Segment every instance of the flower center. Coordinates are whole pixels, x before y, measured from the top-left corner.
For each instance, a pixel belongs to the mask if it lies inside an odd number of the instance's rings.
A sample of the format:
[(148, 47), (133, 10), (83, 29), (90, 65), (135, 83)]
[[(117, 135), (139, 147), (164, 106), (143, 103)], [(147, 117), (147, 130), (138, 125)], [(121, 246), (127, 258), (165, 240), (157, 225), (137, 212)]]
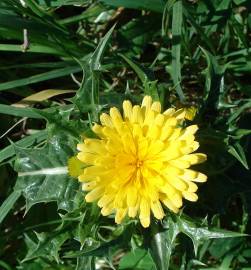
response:
[(136, 167), (139, 168), (143, 165), (143, 161), (139, 160), (137, 160), (136, 163)]

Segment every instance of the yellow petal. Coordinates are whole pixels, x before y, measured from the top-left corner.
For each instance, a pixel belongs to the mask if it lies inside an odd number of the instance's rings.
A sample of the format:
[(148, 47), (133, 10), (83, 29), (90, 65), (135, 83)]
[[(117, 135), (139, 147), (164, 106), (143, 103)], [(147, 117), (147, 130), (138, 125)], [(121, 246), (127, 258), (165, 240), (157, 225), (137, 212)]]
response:
[(158, 114), (155, 119), (155, 123), (157, 126), (162, 127), (163, 124), (165, 120), (165, 118), (163, 114)]
[(95, 124), (94, 125), (92, 128), (92, 131), (96, 134), (101, 138), (103, 137), (103, 127), (101, 125)]
[(169, 199), (175, 207), (179, 208), (182, 207), (183, 201), (182, 203), (182, 198), (181, 194), (176, 192), (177, 193), (169, 194), (168, 193), (168, 197)]
[(132, 126), (133, 132), (133, 137), (139, 139), (141, 139), (143, 136), (143, 131), (140, 125), (141, 124), (133, 124), (133, 128)]
[(164, 212), (162, 207), (159, 201), (153, 201), (155, 202), (151, 202), (151, 209), (155, 217), (155, 218), (160, 219), (162, 219), (164, 216)]
[(115, 218), (115, 222), (118, 224), (120, 224), (124, 218), (127, 212), (127, 209), (125, 208), (119, 208), (116, 213)]
[(180, 159), (176, 159), (174, 160), (170, 160), (169, 162), (172, 166), (182, 169), (188, 168), (190, 167), (190, 163), (187, 161)]
[(178, 122), (176, 118), (174, 117), (169, 117), (171, 118), (167, 118), (165, 124), (165, 126), (170, 126), (174, 127), (177, 126)]
[(152, 107), (151, 105), (151, 110), (155, 111), (159, 113), (161, 112), (161, 103), (159, 102), (153, 102)]
[(117, 191), (116, 195), (115, 196), (114, 202), (112, 203), (114, 203), (114, 207), (119, 208), (125, 208), (126, 206), (126, 195), (127, 195), (122, 188), (121, 190)]
[(182, 179), (195, 182), (206, 182), (207, 180), (207, 176), (205, 174), (197, 172), (198, 171), (189, 170), (191, 169), (186, 169), (185, 171), (184, 169), (184, 174), (180, 176)]
[(173, 132), (174, 128), (171, 126), (165, 126), (161, 129), (160, 136), (160, 140), (165, 141)]
[(127, 191), (127, 203), (128, 207), (135, 207), (136, 204), (138, 199), (138, 193), (136, 188), (132, 186), (133, 187), (128, 188)]
[(102, 208), (103, 207), (107, 206), (113, 199), (113, 197), (110, 193), (109, 195), (104, 195), (100, 198), (98, 202), (98, 206)]
[(145, 108), (147, 112), (150, 108), (152, 104), (152, 100), (151, 96), (145, 96), (143, 99), (141, 107), (145, 107)]
[(82, 190), (85, 191), (89, 191), (95, 188), (96, 186), (97, 188), (97, 181), (89, 181), (91, 182), (83, 183), (82, 184)]
[(202, 163), (206, 161), (207, 157), (205, 154), (199, 153), (194, 153), (196, 154), (185, 155), (181, 158), (179, 159), (186, 162), (187, 161), (192, 165)]
[(155, 139), (159, 138), (161, 129), (156, 125), (153, 125), (149, 127), (147, 134), (147, 138), (150, 138), (152, 140), (157, 140)]
[(142, 197), (140, 204), (140, 217), (139, 215), (140, 221), (141, 223), (144, 228), (149, 227), (150, 223), (150, 204), (147, 199), (143, 198)]
[(115, 143), (115, 141), (119, 141), (119, 137), (117, 132), (116, 130), (109, 127), (104, 127), (102, 131), (103, 134), (106, 138), (107, 139), (113, 140)]
[(184, 129), (183, 137), (185, 135), (194, 135), (197, 131), (198, 130), (198, 126), (196, 125), (191, 125), (187, 127)]
[(166, 143), (164, 148), (162, 152), (159, 154), (159, 158), (165, 161), (175, 160), (176, 159), (182, 155), (181, 151), (180, 151), (182, 143), (179, 141), (175, 141), (177, 142), (172, 142)]
[(145, 138), (140, 138), (140, 140), (138, 140), (138, 156), (140, 160), (143, 160), (148, 152), (148, 140)]
[(126, 120), (130, 120), (132, 117), (132, 105), (130, 101), (127, 100), (123, 102), (123, 106), (124, 116)]
[(145, 126), (149, 126), (152, 125), (153, 121), (154, 123), (155, 116), (155, 112), (152, 110), (148, 110), (147, 112), (146, 110), (145, 117), (143, 125)]
[(182, 199), (181, 192), (179, 191), (174, 187), (168, 183), (166, 183), (161, 190), (165, 195), (171, 202), (175, 207), (180, 208), (182, 205)]
[(173, 131), (168, 138), (169, 141), (172, 141), (177, 140), (180, 135), (181, 131), (181, 128), (177, 128), (173, 129)]
[(110, 114), (112, 122), (114, 126), (118, 132), (119, 134), (123, 134), (122, 126), (123, 122), (123, 121), (122, 117), (118, 109), (114, 107), (110, 109)]
[(184, 198), (190, 201), (194, 202), (198, 200), (198, 198), (197, 194), (191, 192), (185, 191), (183, 191), (182, 194)]
[(136, 105), (137, 106), (133, 106), (132, 115), (131, 122), (133, 123), (137, 123), (142, 124), (143, 122), (143, 118), (140, 106)]
[(128, 210), (128, 216), (133, 218), (136, 217), (138, 210), (139, 206), (137, 205), (134, 207), (129, 207)]
[(168, 182), (170, 184), (175, 188), (178, 190), (182, 191), (186, 190), (188, 186), (186, 182), (185, 182), (178, 177), (173, 175), (169, 175), (167, 174), (163, 176), (165, 177), (165, 178)]
[(124, 151), (129, 154), (130, 154), (130, 153), (135, 155), (136, 154), (136, 150), (135, 143), (131, 135), (132, 134), (125, 134), (125, 135), (121, 137), (124, 147)]
[(195, 183), (191, 182), (186, 182), (188, 183), (188, 187), (187, 191), (191, 193), (195, 193), (198, 189), (198, 187)]
[(181, 152), (184, 154), (188, 154), (193, 152), (197, 150), (199, 147), (199, 143), (196, 141), (194, 141), (190, 143), (188, 142), (186, 142), (186, 146), (185, 146), (181, 148)]
[(110, 114), (112, 121), (121, 121), (119, 122), (123, 121), (122, 117), (119, 111), (116, 107), (112, 107), (110, 110)]
[(110, 127), (111, 127), (112, 129), (113, 125), (111, 118), (108, 114), (104, 113), (102, 113), (100, 117), (101, 124), (105, 126)]
[(162, 151), (164, 149), (165, 145), (162, 141), (158, 140), (154, 140), (154, 142), (153, 140), (149, 146), (148, 150), (148, 154), (146, 158), (146, 159), (150, 159), (150, 157), (152, 157), (156, 155)]
[(77, 154), (77, 158), (84, 163), (91, 165), (95, 164), (95, 160), (97, 159), (97, 155), (96, 154), (86, 153), (81, 152)]
[(101, 213), (103, 216), (107, 216), (113, 213), (114, 209), (112, 204), (110, 204), (102, 208)]
[(101, 140), (97, 139), (85, 139), (84, 143), (78, 144), (77, 147), (78, 150), (84, 152), (91, 153), (96, 154), (94, 153), (104, 154), (105, 152), (105, 150), (104, 145), (103, 145)]
[(173, 115), (175, 118), (179, 120), (183, 120), (185, 118), (186, 114), (186, 113), (185, 109), (178, 109)]
[(170, 198), (169, 200), (166, 196), (163, 200), (162, 198), (162, 201), (167, 208), (168, 208), (175, 213), (178, 213), (179, 209), (176, 207), (174, 205), (170, 200)]
[(169, 117), (170, 117), (175, 113), (175, 109), (174, 108), (170, 108), (166, 110), (162, 113), (166, 116)]
[(96, 200), (101, 197), (104, 191), (104, 188), (102, 187), (98, 187), (94, 189), (85, 196), (85, 200), (88, 202), (92, 202)]

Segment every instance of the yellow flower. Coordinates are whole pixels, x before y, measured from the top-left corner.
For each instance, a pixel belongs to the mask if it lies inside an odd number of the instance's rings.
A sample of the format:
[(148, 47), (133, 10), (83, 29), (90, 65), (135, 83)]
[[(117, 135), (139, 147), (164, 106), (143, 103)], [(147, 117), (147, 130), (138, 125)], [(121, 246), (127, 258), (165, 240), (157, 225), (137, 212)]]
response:
[(161, 114), (161, 103), (153, 102), (150, 96), (145, 96), (141, 106), (132, 106), (130, 101), (123, 101), (123, 117), (116, 107), (110, 108), (110, 115), (103, 113), (100, 117), (101, 125), (95, 124), (93, 130), (98, 139), (88, 138), (77, 146), (79, 151), (77, 158), (88, 166), (78, 178), (82, 185), (83, 190), (88, 192), (84, 199), (88, 202), (97, 201), (99, 207), (102, 208), (101, 212), (104, 216), (115, 213), (115, 222), (120, 224), (126, 215), (132, 218), (138, 216), (143, 227), (148, 227), (150, 223), (151, 211), (154, 217), (161, 220), (164, 216), (163, 205), (176, 213), (183, 204), (182, 198), (195, 202), (198, 198), (196, 194), (197, 188), (196, 182), (205, 182), (207, 177), (202, 173), (189, 169), (191, 165), (197, 164), (206, 160), (206, 155), (201, 153), (192, 153), (198, 149), (199, 144), (195, 139), (194, 135), (198, 128), (195, 124), (182, 129), (181, 125), (186, 116), (186, 110), (182, 109), (176, 111), (172, 107)]

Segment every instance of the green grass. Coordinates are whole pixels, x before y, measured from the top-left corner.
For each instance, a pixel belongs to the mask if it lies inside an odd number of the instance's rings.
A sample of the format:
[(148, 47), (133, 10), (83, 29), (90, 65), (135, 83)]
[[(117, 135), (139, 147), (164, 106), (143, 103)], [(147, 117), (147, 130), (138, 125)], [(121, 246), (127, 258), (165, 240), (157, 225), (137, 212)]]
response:
[[(251, 240), (247, 235), (251, 234), (251, 175), (249, 170), (251, 157), (250, 135), (251, 131), (251, 49), (250, 45), (251, 23), (251, 4), (249, 0), (201, 0), (197, 1), (171, 0), (24, 0), (25, 6), (19, 0), (1, 0), (0, 5), (0, 134), (1, 138), (0, 163), (0, 269), (47, 270), (117, 269), (138, 270), (219, 269), (251, 270)], [(199, 187), (199, 201), (195, 203), (186, 203), (181, 216), (168, 213), (163, 222), (152, 226), (151, 230), (144, 231), (138, 222), (127, 220), (121, 225), (115, 225), (113, 218), (100, 216), (98, 208), (93, 204), (86, 204), (77, 182), (66, 175), (36, 176), (28, 175), (18, 177), (17, 172), (67, 166), (67, 159), (76, 153), (76, 146), (81, 134), (90, 134), (90, 123), (98, 120), (99, 114), (112, 106), (121, 107), (122, 100), (129, 99), (135, 103), (140, 102), (144, 94), (150, 95), (156, 100), (160, 100), (164, 107), (183, 107), (196, 106), (198, 110), (194, 123), (199, 125), (198, 139), (201, 145), (201, 152), (208, 154), (208, 161), (199, 167), (208, 177), (208, 182)], [(60, 95), (37, 102), (27, 103), (27, 107), (15, 107), (11, 105), (33, 94), (47, 89), (64, 90), (72, 89), (77, 92)], [(27, 30), (28, 47), (23, 45), (25, 29)]]

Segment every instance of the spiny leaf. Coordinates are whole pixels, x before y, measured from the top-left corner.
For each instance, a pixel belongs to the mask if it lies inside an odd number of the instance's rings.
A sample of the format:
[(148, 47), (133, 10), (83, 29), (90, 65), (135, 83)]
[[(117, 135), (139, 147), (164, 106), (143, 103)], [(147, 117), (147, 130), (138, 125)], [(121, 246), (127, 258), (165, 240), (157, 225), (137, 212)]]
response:
[(199, 224), (195, 222), (191, 219), (183, 215), (174, 217), (173, 221), (172, 222), (178, 223), (177, 224), (179, 232), (181, 232), (185, 234), (192, 240), (194, 248), (195, 254), (196, 256), (199, 245), (203, 243), (203, 241), (211, 239), (220, 238), (226, 238), (237, 237), (246, 236), (243, 234), (238, 232), (234, 232), (220, 229), (216, 228), (211, 228), (206, 225), (208, 224)]
[(76, 94), (76, 95), (73, 99), (73, 101), (77, 106), (81, 112), (91, 112), (93, 118), (96, 122), (98, 119), (98, 113), (100, 109), (99, 102), (99, 77), (101, 70), (101, 61), (109, 40), (115, 27), (115, 24), (106, 34), (101, 40), (96, 49), (84, 66), (80, 61), (78, 61), (83, 71), (83, 79), (80, 87)]
[(245, 153), (240, 143), (237, 142), (233, 145), (229, 145), (228, 148), (228, 152), (236, 158), (248, 171), (249, 169), (249, 168), (245, 154)]
[(147, 251), (147, 250), (142, 249), (138, 248), (134, 250), (133, 250), (125, 255), (120, 261), (119, 268), (119, 270), (140, 270), (145, 269), (152, 270), (156, 270), (156, 268), (153, 261), (152, 260), (150, 255)]
[[(43, 131), (39, 131), (16, 142), (15, 143), (16, 146), (19, 147), (28, 147), (32, 145), (34, 142), (39, 143), (47, 138), (47, 130), (41, 130)], [(14, 145), (10, 145), (1, 150), (0, 151), (0, 162), (4, 161), (4, 160), (9, 158), (15, 155), (15, 152)]]
[(44, 257), (56, 260), (58, 264), (60, 261), (59, 256), (59, 252), (61, 248), (65, 241), (69, 239), (70, 235), (70, 231), (67, 231), (63, 232), (54, 232), (54, 234), (40, 233), (36, 233), (37, 241), (37, 242), (33, 241), (27, 234), (26, 237), (26, 241), (28, 248), (28, 252), (26, 256), (23, 260), (22, 262), (25, 262), (32, 259), (39, 257)]
[(59, 209), (63, 209), (69, 211), (72, 207), (74, 197), (78, 188), (78, 183), (69, 176), (67, 172), (67, 162), (70, 157), (74, 155), (73, 149), (75, 149), (75, 144), (73, 140), (65, 135), (55, 136), (50, 139), (45, 147), (36, 149), (23, 149), (15, 146), (17, 157), (15, 168), (18, 173), (18, 178), (14, 189), (22, 193), (26, 200), (26, 211), (28, 211), (32, 205), (43, 202), (56, 201)]

